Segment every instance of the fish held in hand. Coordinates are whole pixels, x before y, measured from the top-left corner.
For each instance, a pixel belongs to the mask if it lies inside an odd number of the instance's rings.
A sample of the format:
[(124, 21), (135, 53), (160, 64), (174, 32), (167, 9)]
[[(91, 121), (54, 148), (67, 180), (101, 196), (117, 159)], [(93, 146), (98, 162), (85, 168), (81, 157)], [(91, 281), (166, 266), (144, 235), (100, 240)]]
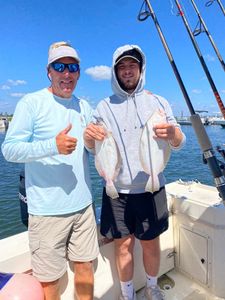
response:
[(155, 136), (155, 133), (153, 127), (158, 123), (167, 123), (166, 117), (164, 112), (159, 111), (155, 111), (151, 116), (146, 123), (144, 127), (141, 135), (139, 151), (140, 161), (143, 169), (149, 176), (145, 189), (145, 191), (152, 193), (160, 189), (159, 175), (164, 169), (169, 159), (170, 155), (170, 147), (168, 142)]
[(118, 193), (113, 182), (117, 176), (119, 172), (121, 163), (121, 159), (116, 141), (114, 139), (111, 132), (109, 132), (106, 126), (103, 122), (101, 122), (97, 124), (103, 126), (104, 129), (106, 133), (104, 140), (101, 141), (95, 140), (95, 165), (98, 172), (101, 177), (103, 177), (106, 183), (106, 193), (110, 198), (115, 199), (119, 197)]

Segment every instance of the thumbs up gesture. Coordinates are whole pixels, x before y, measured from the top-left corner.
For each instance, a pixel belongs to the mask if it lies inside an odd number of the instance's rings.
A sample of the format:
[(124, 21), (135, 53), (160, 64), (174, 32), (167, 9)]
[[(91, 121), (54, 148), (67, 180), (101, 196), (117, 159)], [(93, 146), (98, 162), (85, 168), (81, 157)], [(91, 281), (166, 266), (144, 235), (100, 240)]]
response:
[(68, 133), (71, 129), (72, 128), (72, 124), (70, 124), (56, 136), (56, 143), (58, 150), (60, 154), (66, 154), (64, 155), (70, 154), (75, 150), (77, 143), (77, 139), (68, 135)]

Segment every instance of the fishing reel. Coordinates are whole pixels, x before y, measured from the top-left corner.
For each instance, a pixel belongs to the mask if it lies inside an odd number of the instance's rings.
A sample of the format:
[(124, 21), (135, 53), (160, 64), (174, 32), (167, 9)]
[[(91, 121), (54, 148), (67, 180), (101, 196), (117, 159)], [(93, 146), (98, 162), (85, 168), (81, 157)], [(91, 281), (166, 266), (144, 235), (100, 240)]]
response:
[[(220, 159), (217, 158), (217, 161), (220, 168), (224, 176), (225, 176), (225, 147), (222, 148), (222, 147), (218, 145), (215, 150), (216, 150), (216, 153), (220, 155)], [(207, 164), (207, 161), (205, 157), (204, 158), (204, 154), (202, 158), (204, 164)], [(222, 161), (221, 159), (222, 156)]]
[(220, 167), (224, 176), (225, 176), (225, 149), (221, 148), (221, 146), (217, 146), (216, 149), (216, 150), (220, 155), (223, 159), (223, 160), (224, 161), (218, 160), (219, 164)]

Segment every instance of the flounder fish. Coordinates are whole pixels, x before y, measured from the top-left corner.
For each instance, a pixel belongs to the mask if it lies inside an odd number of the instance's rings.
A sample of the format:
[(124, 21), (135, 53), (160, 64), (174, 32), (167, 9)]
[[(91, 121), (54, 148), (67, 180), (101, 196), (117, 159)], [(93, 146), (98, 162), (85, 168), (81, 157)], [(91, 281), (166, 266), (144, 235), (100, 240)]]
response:
[(145, 189), (145, 191), (152, 193), (160, 189), (159, 177), (158, 176), (164, 169), (169, 159), (170, 155), (170, 147), (168, 142), (162, 139), (155, 137), (155, 133), (152, 127), (158, 123), (167, 123), (166, 117), (164, 112), (157, 110), (151, 116), (146, 123), (143, 129), (141, 136), (139, 150), (139, 155), (141, 164), (143, 169), (149, 176)]
[(116, 141), (114, 139), (111, 132), (109, 132), (106, 126), (102, 121), (97, 124), (103, 126), (104, 129), (106, 133), (105, 137), (103, 141), (99, 141), (95, 140), (95, 166), (100, 176), (104, 178), (106, 183), (106, 194), (113, 199), (115, 199), (119, 197), (118, 193), (114, 185), (114, 181), (118, 174), (120, 169), (121, 163), (121, 159)]

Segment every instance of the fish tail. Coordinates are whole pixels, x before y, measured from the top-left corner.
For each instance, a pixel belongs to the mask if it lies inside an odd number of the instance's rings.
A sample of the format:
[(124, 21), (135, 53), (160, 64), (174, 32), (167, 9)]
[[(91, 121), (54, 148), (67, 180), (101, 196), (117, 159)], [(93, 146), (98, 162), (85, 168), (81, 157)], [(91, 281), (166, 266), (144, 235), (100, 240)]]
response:
[(118, 193), (114, 185), (115, 184), (109, 184), (111, 185), (106, 185), (106, 193), (110, 198), (115, 199), (119, 197)]
[(154, 176), (149, 176), (149, 178), (146, 184), (145, 189), (146, 192), (150, 192), (152, 193), (158, 191), (160, 189), (160, 185), (158, 177), (158, 175)]

